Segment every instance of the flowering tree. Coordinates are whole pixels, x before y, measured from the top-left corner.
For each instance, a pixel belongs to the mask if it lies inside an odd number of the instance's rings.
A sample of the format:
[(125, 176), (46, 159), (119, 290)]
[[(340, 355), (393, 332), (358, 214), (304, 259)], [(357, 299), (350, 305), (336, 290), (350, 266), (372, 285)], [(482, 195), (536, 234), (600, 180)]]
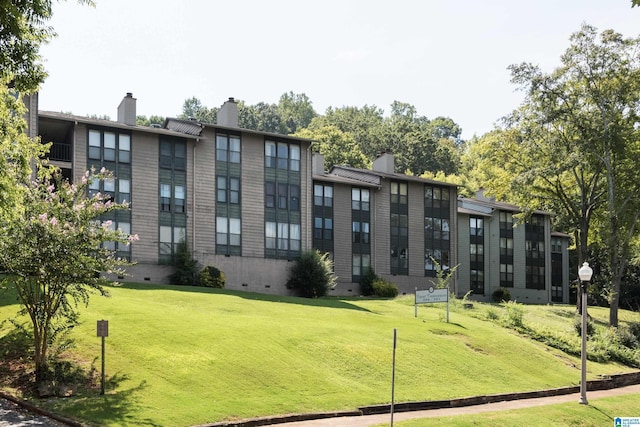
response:
[(110, 178), (110, 174), (103, 169), (98, 173), (86, 173), (77, 185), (62, 179), (58, 173), (42, 166), (37, 179), (24, 185), (21, 194), (21, 203), (14, 208), (14, 215), (0, 215), (0, 225), (4, 235), (0, 240), (0, 263), (7, 274), (3, 280), (3, 284), (15, 287), (22, 307), (21, 312), (30, 318), (33, 328), (35, 369), (37, 383), (42, 380), (48, 369), (48, 351), (59, 332), (74, 326), (77, 322), (79, 304), (87, 305), (91, 291), (107, 296), (107, 291), (103, 286), (109, 281), (102, 273), (124, 274), (123, 268), (128, 264), (127, 260), (117, 258), (112, 250), (107, 249), (105, 242), (127, 244), (137, 239), (137, 235), (129, 235), (113, 228), (110, 221), (99, 221), (100, 216), (115, 210), (128, 208), (126, 204), (113, 203), (107, 196), (99, 193), (88, 197), (88, 187), (92, 180)]

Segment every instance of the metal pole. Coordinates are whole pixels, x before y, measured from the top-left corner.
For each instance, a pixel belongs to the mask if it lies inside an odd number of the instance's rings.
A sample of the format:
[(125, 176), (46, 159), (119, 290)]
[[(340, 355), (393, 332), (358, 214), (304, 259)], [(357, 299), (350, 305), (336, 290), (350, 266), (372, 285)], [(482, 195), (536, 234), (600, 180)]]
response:
[(394, 405), (395, 383), (395, 366), (396, 352), (397, 330), (398, 329), (394, 328), (393, 349), (392, 375), (392, 394), (391, 398), (390, 417), (391, 415), (390, 423), (391, 427), (393, 427), (394, 417)]
[(416, 317), (417, 319), (418, 313), (417, 294), (417, 292), (418, 288), (416, 287), (415, 286), (414, 301), (414, 317)]
[(582, 340), (581, 351), (581, 373), (580, 396), (579, 403), (587, 405), (588, 403), (586, 394), (587, 390), (586, 375), (586, 358), (587, 326), (587, 286), (588, 282), (582, 280), (581, 284), (582, 296), (581, 309), (582, 307), (582, 319), (581, 336)]
[(100, 394), (103, 395), (105, 394), (105, 338), (106, 337), (102, 336), (102, 361), (101, 382), (101, 390)]

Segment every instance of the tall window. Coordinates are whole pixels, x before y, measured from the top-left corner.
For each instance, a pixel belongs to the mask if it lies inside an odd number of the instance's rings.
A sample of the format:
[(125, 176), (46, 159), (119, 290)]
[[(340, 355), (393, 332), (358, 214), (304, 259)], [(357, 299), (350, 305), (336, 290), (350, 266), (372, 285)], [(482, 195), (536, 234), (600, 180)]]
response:
[(351, 206), (352, 234), (351, 238), (352, 256), (352, 281), (357, 284), (370, 267), (371, 250), (370, 237), (370, 223), (371, 219), (370, 206), (370, 191), (368, 188), (352, 187), (351, 192)]
[[(87, 163), (89, 168), (99, 170), (103, 167), (113, 173), (116, 177), (99, 180), (93, 180), (88, 191), (90, 197), (99, 192), (114, 202), (131, 204), (132, 200), (131, 145), (131, 137), (129, 133), (118, 130), (91, 128), (88, 132), (88, 140)], [(109, 227), (113, 229), (120, 229), (124, 232), (131, 233), (131, 210), (119, 210), (101, 215), (100, 220), (109, 223)], [(128, 259), (131, 257), (131, 246), (112, 242), (105, 242), (104, 247), (116, 251), (116, 256)]]
[(216, 134), (216, 161), (215, 165), (216, 175), (216, 253), (226, 255), (241, 255), (241, 165), (241, 135), (223, 132)]
[(514, 261), (513, 250), (513, 217), (511, 212), (505, 211), (499, 211), (500, 257), (500, 287), (514, 287), (513, 274), (513, 265)]
[(160, 136), (159, 163), (159, 262), (169, 264), (174, 262), (177, 246), (182, 241), (186, 240), (186, 224), (187, 220), (186, 213), (186, 143), (184, 139)]
[(484, 219), (481, 217), (470, 217), (469, 221), (470, 239), (470, 290), (472, 290), (475, 295), (484, 295), (485, 288), (484, 287)]
[(445, 270), (450, 268), (450, 261), (449, 257), (450, 253), (450, 199), (449, 188), (430, 185), (424, 185), (424, 230), (425, 252), (425, 276), (435, 277), (437, 273), (438, 265)]
[(538, 214), (534, 214), (525, 225), (526, 242), (525, 243), (526, 269), (526, 288), (531, 289), (536, 289), (540, 290), (545, 289), (545, 261), (546, 261), (544, 240), (545, 236), (544, 216)]
[(562, 240), (561, 238), (555, 238), (551, 237), (551, 292), (552, 301), (557, 302), (563, 302), (563, 295), (564, 291), (563, 282), (563, 263)]
[(409, 267), (408, 238), (408, 186), (407, 182), (395, 181), (390, 181), (390, 210), (391, 234), (390, 238), (391, 248), (391, 273), (399, 275), (408, 275)]
[(317, 182), (314, 185), (314, 205), (313, 210), (314, 220), (313, 247), (322, 252), (327, 252), (333, 255), (333, 243), (334, 239), (333, 220), (333, 186), (325, 183)]
[(301, 157), (300, 144), (283, 141), (271, 140), (265, 140), (265, 194), (265, 257), (291, 259), (299, 256), (301, 248), (301, 179), (300, 175)]

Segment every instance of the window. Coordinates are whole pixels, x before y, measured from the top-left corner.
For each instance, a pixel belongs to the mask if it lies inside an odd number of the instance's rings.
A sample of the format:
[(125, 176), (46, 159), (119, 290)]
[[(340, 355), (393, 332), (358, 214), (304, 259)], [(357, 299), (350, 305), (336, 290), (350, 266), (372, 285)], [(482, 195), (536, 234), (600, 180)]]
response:
[(513, 239), (511, 238), (500, 238), (500, 255), (502, 256), (506, 256), (513, 257)]
[[(442, 269), (448, 269), (450, 263), (449, 259), (451, 234), (450, 191), (449, 187), (436, 186), (428, 184), (424, 186), (424, 232), (425, 276), (436, 277), (439, 264)], [(471, 243), (477, 243), (472, 240)]]
[(368, 189), (356, 188), (352, 188), (352, 209), (355, 210), (370, 211), (370, 194)]
[(353, 254), (352, 259), (352, 277), (358, 278), (355, 282), (359, 281), (361, 277), (365, 275), (371, 265), (370, 258), (370, 254)]
[(512, 212), (500, 211), (499, 216), (499, 222), (500, 230), (513, 230), (513, 221)]
[(172, 261), (177, 249), (177, 245), (185, 240), (186, 236), (185, 231), (186, 231), (185, 227), (181, 227), (163, 226), (161, 225), (159, 230), (160, 238), (159, 240), (160, 260), (166, 262)]
[(314, 206), (318, 206), (333, 207), (333, 188), (331, 185), (323, 184), (314, 184)]
[(129, 179), (119, 178), (118, 180), (118, 184), (117, 199), (118, 203), (125, 203), (131, 201), (131, 196), (130, 181)]
[[(239, 254), (237, 251), (232, 251), (230, 247), (235, 247), (239, 248), (241, 245), (241, 220), (238, 218), (216, 217), (216, 238), (217, 252), (229, 254), (232, 252), (237, 252), (234, 254)], [(225, 252), (224, 247), (228, 250)]]
[(92, 160), (97, 160), (107, 162), (129, 164), (131, 161), (131, 138), (129, 134), (112, 131), (106, 131), (95, 129), (89, 129), (88, 134), (88, 158)]
[(186, 143), (185, 139), (160, 135), (158, 180), (159, 184), (159, 230), (160, 234), (159, 245), (159, 263), (174, 263), (177, 245), (186, 238), (187, 209), (186, 202), (187, 192), (186, 163)]
[(484, 233), (483, 219), (481, 218), (474, 217), (470, 217), (470, 235), (473, 236), (482, 236)]
[(480, 244), (471, 244), (470, 247), (470, 262), (473, 263), (478, 263), (480, 264), (484, 262), (484, 245)]
[(271, 222), (265, 222), (265, 247), (269, 250), (275, 250), (276, 257), (294, 257), (298, 255), (301, 247), (301, 243), (300, 224), (295, 224)]
[(276, 193), (275, 188), (276, 190), (276, 184), (273, 182), (266, 182), (265, 185), (265, 207), (270, 208), (275, 208), (276, 204)]
[(425, 185), (425, 208), (448, 209), (449, 207), (449, 202), (450, 198), (449, 193), (449, 188), (445, 187), (441, 187), (429, 185)]
[(216, 159), (217, 161), (233, 163), (240, 163), (241, 159), (241, 144), (240, 137), (235, 135), (217, 134), (216, 137)]
[(330, 184), (318, 183), (314, 183), (314, 203), (313, 210), (314, 220), (313, 243), (313, 248), (323, 252), (333, 253), (333, 188)]
[(265, 167), (300, 172), (301, 156), (301, 152), (300, 145), (281, 141), (278, 142), (266, 140), (265, 143)]
[(365, 222), (353, 221), (352, 224), (352, 243), (358, 243), (369, 244), (369, 223)]
[(430, 249), (425, 251), (425, 271), (436, 272), (438, 271), (438, 265), (442, 270), (446, 270), (450, 269), (449, 252), (448, 250), (436, 249)]
[(161, 210), (163, 211), (170, 212), (172, 209), (172, 188), (171, 184), (161, 184)]
[(500, 287), (513, 287), (513, 264), (504, 264), (500, 263)]
[(533, 214), (525, 224), (525, 233), (526, 237), (525, 244), (526, 270), (526, 289), (532, 289), (541, 290), (545, 289), (545, 269), (546, 261), (544, 240), (545, 238), (545, 219), (543, 215), (537, 214)]
[(216, 198), (218, 203), (227, 203), (238, 204), (240, 201), (240, 178), (227, 178), (225, 175), (216, 177), (217, 196)]
[(396, 182), (392, 181), (390, 184), (391, 188), (391, 203), (402, 204), (408, 204), (408, 186), (406, 182)]
[(290, 184), (278, 182), (279, 183), (271, 182), (265, 182), (265, 207), (270, 208), (278, 207), (276, 209), (295, 211), (300, 211), (300, 186), (295, 184)]

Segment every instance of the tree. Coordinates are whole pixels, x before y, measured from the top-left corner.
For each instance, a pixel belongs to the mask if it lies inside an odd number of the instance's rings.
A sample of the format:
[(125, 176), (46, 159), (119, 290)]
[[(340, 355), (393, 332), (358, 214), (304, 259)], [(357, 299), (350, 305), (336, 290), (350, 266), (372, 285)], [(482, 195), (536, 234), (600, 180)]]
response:
[(291, 91), (282, 95), (278, 103), (278, 110), (286, 134), (294, 134), (298, 129), (307, 128), (317, 114), (313, 108), (312, 103), (306, 94), (295, 94)]
[(313, 151), (324, 155), (326, 165), (348, 165), (355, 168), (369, 168), (372, 164), (360, 150), (350, 134), (343, 132), (335, 126), (331, 125), (316, 126), (314, 120), (310, 128), (300, 130), (294, 135), (303, 138), (311, 139), (317, 142), (313, 147)]
[(136, 118), (136, 124), (142, 126), (162, 125), (164, 122), (164, 117), (156, 115), (152, 115), (148, 118), (144, 115), (138, 115)]
[(335, 287), (336, 282), (336, 278), (333, 272), (333, 263), (329, 257), (328, 253), (321, 254), (318, 250), (310, 250), (302, 253), (292, 266), (289, 273), (289, 278), (287, 282), (287, 288), (296, 290), (302, 297), (311, 298), (316, 298), (325, 296), (327, 292)]
[(562, 57), (562, 65), (548, 75), (532, 64), (511, 65), (512, 81), (525, 89), (526, 97), (523, 105), (506, 119), (507, 131), (488, 141), (487, 158), (500, 162), (503, 170), (510, 176), (508, 189), (503, 186), (499, 193), (511, 192), (511, 200), (529, 209), (542, 208), (562, 213), (562, 222), (574, 229), (580, 262), (586, 260), (592, 222), (596, 219), (606, 228), (597, 227), (606, 246), (611, 285), (610, 325), (616, 326), (621, 281), (630, 255), (630, 242), (637, 232), (636, 223), (640, 213), (636, 184), (640, 178), (635, 162), (639, 155), (638, 136), (635, 125), (638, 121), (638, 100), (640, 96), (640, 59), (638, 55), (640, 39), (623, 39), (621, 35), (609, 30), (603, 31), (599, 37), (595, 28), (586, 24), (571, 36), (571, 45)]
[(85, 174), (80, 185), (71, 184), (46, 168), (40, 168), (38, 176), (33, 182), (24, 183), (19, 204), (13, 217), (0, 216), (0, 225), (9, 239), (0, 239), (0, 262), (6, 273), (2, 285), (15, 287), (21, 306), (21, 312), (30, 318), (33, 329), (35, 370), (38, 383), (45, 377), (48, 369), (49, 349), (60, 332), (76, 325), (78, 316), (77, 309), (79, 304), (88, 304), (90, 292), (109, 295), (104, 286), (110, 281), (100, 273), (124, 274), (122, 268), (127, 262), (116, 257), (114, 251), (108, 249), (103, 243), (114, 242), (118, 245), (127, 245), (138, 237), (129, 235), (113, 228), (111, 221), (100, 222), (100, 216), (114, 210), (126, 208), (126, 204), (113, 203), (106, 195), (97, 194), (89, 198), (87, 194), (90, 183), (95, 179), (111, 178), (110, 174), (104, 170), (96, 174)]

